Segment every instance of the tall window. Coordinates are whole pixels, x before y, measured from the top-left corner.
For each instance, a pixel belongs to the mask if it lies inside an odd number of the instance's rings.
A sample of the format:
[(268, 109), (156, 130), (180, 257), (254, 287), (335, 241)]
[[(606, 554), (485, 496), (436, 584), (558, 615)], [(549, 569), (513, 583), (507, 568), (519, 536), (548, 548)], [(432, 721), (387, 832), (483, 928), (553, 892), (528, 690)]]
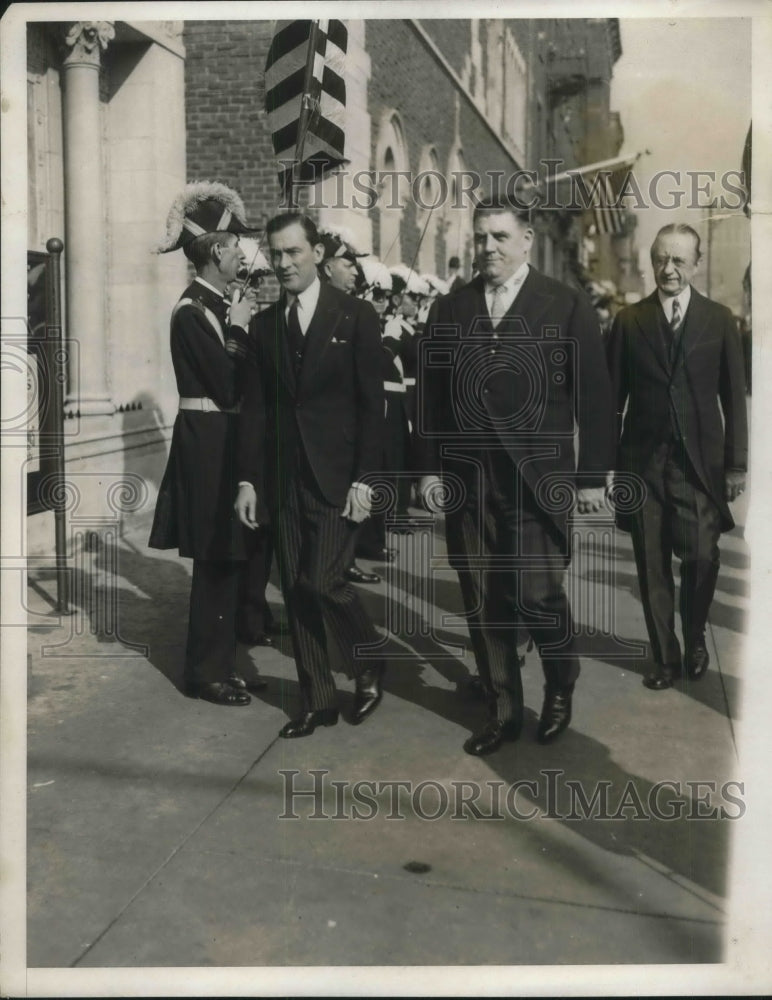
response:
[(504, 127), (505, 137), (514, 144), (520, 154), (525, 157), (526, 149), (527, 106), (527, 74), (526, 65), (511, 31), (507, 29), (504, 33)]
[(400, 172), (408, 172), (409, 164), (406, 145), (399, 115), (394, 111), (385, 113), (381, 121), (376, 152), (376, 168), (378, 172), (379, 254), (381, 260), (389, 267), (402, 261), (402, 225), (404, 210), (410, 191), (410, 178), (398, 176)]
[(470, 187), (470, 177), (466, 172), (462, 150), (456, 149), (450, 156), (447, 173), (448, 195), (444, 215), (445, 237), (445, 258), (439, 277), (446, 277), (448, 258), (455, 256), (460, 259), (462, 276), (471, 279), (473, 256), (472, 229), (472, 209)]
[(439, 164), (435, 150), (427, 147), (423, 151), (419, 165), (418, 184), (416, 211), (416, 222), (420, 243), (418, 252), (416, 268), (419, 273), (430, 273), (439, 275), (447, 262), (438, 261), (436, 248), (438, 224), (442, 217), (443, 207), (441, 203), (445, 192), (445, 185), (440, 177)]

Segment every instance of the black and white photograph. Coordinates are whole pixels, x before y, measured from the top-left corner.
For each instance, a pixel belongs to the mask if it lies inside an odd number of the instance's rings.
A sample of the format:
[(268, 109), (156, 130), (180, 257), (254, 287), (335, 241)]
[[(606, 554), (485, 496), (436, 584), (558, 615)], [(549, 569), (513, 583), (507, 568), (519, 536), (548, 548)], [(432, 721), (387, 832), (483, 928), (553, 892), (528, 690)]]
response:
[(10, 3), (0, 23), (2, 123), (2, 557), (0, 996), (763, 995), (772, 989), (769, 852), (771, 729), (768, 403), (772, 178), (772, 8), (759, 2), (405, 3)]

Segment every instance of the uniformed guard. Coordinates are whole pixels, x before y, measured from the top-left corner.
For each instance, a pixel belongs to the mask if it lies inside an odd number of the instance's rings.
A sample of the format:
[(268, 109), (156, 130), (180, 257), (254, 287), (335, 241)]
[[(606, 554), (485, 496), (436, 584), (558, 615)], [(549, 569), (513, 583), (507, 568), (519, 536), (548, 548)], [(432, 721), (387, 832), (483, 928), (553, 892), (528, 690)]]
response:
[[(254, 289), (237, 290), (230, 304), (224, 293), (246, 264), (238, 235), (248, 232), (242, 200), (236, 192), (220, 183), (200, 182), (189, 184), (175, 200), (167, 220), (167, 237), (156, 249), (160, 254), (182, 249), (197, 274), (175, 306), (171, 318), (171, 353), (180, 400), (166, 470), (161, 484), (149, 544), (153, 549), (177, 548), (181, 556), (194, 559), (184, 674), (186, 694), (226, 706), (241, 706), (250, 703), (247, 685), (235, 670), (235, 637), (239, 574), (246, 558), (245, 533), (233, 509), (236, 419), (241, 391), (238, 377), (248, 350), (248, 325), (256, 303)], [(259, 677), (250, 686), (266, 686)]]

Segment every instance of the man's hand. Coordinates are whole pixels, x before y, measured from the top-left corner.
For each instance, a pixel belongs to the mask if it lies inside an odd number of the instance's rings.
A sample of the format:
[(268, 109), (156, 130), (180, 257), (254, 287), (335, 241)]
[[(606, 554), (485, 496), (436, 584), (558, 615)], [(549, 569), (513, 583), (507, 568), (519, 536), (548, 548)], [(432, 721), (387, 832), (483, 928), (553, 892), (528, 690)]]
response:
[(419, 493), (422, 501), (426, 509), (432, 513), (438, 514), (442, 512), (442, 501), (444, 490), (442, 479), (436, 475), (424, 475), (419, 482)]
[(257, 505), (257, 496), (254, 487), (250, 484), (245, 483), (240, 485), (234, 507), (241, 523), (252, 530), (260, 526), (256, 519)]
[(361, 523), (370, 515), (372, 503), (371, 488), (362, 483), (353, 483), (349, 489), (344, 507), (341, 516), (349, 519), (357, 523)]
[(746, 476), (744, 472), (730, 471), (725, 475), (725, 496), (727, 501), (731, 502), (735, 500), (745, 491), (746, 485)]
[(249, 285), (242, 294), (240, 287), (237, 287), (234, 292), (233, 299), (230, 306), (230, 314), (229, 319), (231, 324), (239, 326), (248, 330), (250, 320), (257, 306), (256, 291)]
[(579, 513), (593, 513), (603, 509), (605, 491), (603, 487), (596, 487), (594, 488), (582, 488), (577, 490), (577, 509)]

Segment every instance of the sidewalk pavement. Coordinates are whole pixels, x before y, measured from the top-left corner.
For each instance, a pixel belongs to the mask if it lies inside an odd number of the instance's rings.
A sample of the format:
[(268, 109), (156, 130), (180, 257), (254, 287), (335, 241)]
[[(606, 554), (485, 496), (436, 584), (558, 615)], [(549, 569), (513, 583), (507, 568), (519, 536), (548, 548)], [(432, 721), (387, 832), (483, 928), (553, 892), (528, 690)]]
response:
[[(180, 694), (191, 562), (145, 548), (146, 527), (128, 531), (115, 550), (80, 553), (73, 566), (75, 616), (51, 618), (54, 572), (37, 569), (30, 576), (28, 794), (28, 967), (481, 966), (720, 962), (724, 953), (728, 858), (734, 818), (659, 820), (651, 810), (681, 801), (685, 816), (704, 813), (709, 799), (735, 818), (742, 809), (741, 794), (724, 783), (743, 779), (735, 747), (749, 558), (739, 528), (723, 538), (721, 575), (709, 629), (711, 664), (705, 679), (656, 694), (640, 684), (650, 666), (634, 655), (645, 635), (629, 536), (617, 535), (615, 551), (608, 548), (608, 524), (584, 522), (568, 581), (577, 620), (598, 626), (585, 642), (572, 726), (553, 746), (541, 747), (534, 740), (542, 698), (542, 675), (536, 651), (528, 653), (524, 676), (527, 711), (523, 738), (484, 760), (467, 756), (461, 744), (484, 719), (483, 706), (463, 698), (471, 660), (455, 575), (442, 565), (442, 519), (432, 529), (391, 537), (400, 555), (379, 586), (358, 588), (384, 636), (389, 659), (383, 704), (360, 728), (347, 724), (354, 682), (338, 673), (344, 717), (337, 726), (293, 742), (276, 738), (280, 727), (298, 707), (298, 689), (288, 639), (272, 650), (238, 648), (242, 670), (260, 669), (270, 686), (245, 709), (225, 709)], [(593, 818), (567, 782), (579, 782), (586, 797), (607, 794), (606, 819)], [(419, 568), (435, 553), (434, 586)], [(272, 584), (268, 596), (280, 615), (280, 597)], [(714, 794), (686, 782), (711, 781)], [(413, 783), (397, 795), (396, 780)], [(290, 796), (316, 787), (319, 795)], [(602, 634), (613, 622), (616, 638)]]

